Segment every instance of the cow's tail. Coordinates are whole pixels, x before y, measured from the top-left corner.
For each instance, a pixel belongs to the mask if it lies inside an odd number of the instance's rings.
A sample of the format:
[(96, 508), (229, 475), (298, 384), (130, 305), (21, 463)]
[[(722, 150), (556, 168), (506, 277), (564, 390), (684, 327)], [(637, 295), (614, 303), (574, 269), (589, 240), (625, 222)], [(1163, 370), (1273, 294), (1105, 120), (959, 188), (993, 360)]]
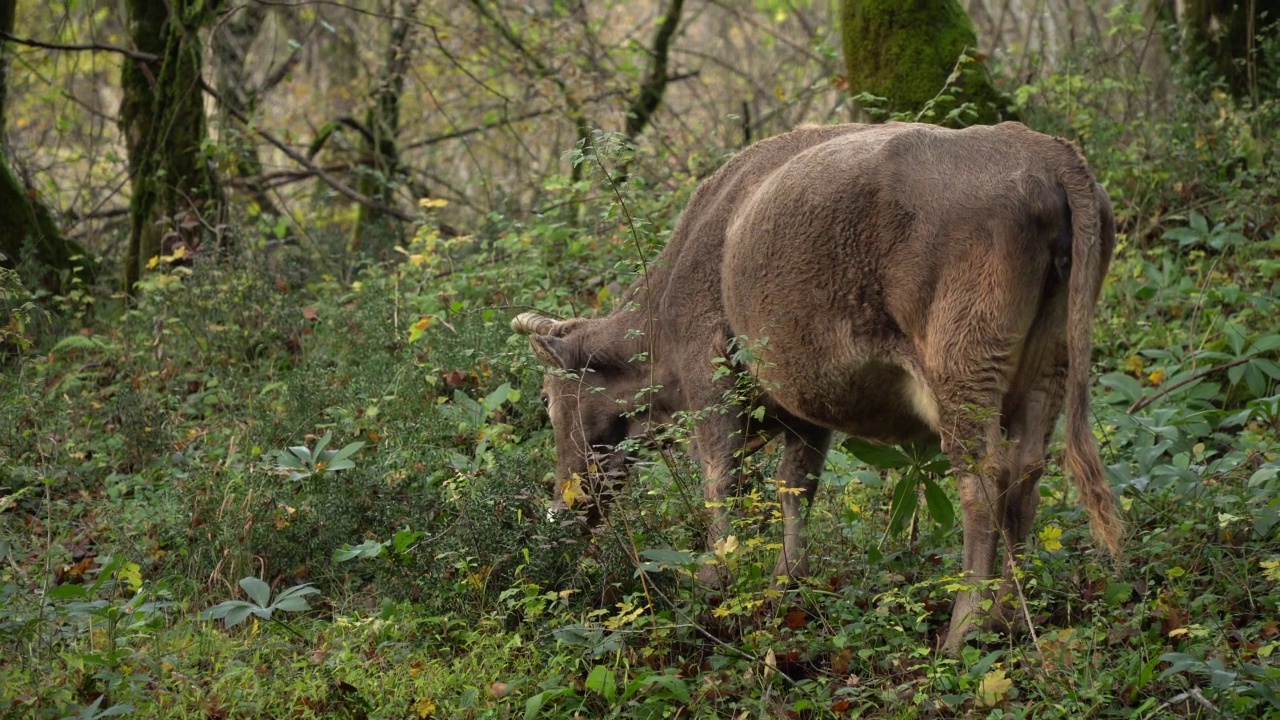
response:
[(1091, 334), (1097, 298), (1101, 288), (1103, 256), (1101, 208), (1093, 179), (1076, 149), (1063, 141), (1070, 161), (1060, 164), (1059, 179), (1065, 190), (1072, 217), (1071, 261), (1068, 289), (1067, 343), (1068, 357), (1066, 422), (1066, 464), (1074, 478), (1083, 505), (1090, 515), (1092, 532), (1096, 540), (1118, 560), (1120, 556), (1123, 526), (1117, 514), (1114, 500), (1091, 429), (1090, 394)]

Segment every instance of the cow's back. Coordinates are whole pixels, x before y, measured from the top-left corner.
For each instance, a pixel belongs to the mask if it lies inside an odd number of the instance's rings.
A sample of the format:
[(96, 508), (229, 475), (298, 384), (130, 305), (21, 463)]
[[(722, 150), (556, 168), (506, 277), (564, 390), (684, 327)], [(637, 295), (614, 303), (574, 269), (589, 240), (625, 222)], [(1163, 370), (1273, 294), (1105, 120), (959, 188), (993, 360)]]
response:
[(798, 152), (780, 164), (735, 203), (727, 228), (721, 266), (722, 304), (733, 334), (766, 339), (764, 379), (781, 390), (774, 394), (781, 409), (818, 424), (877, 439), (897, 441), (929, 433), (937, 415), (920, 372), (926, 327), (938, 293), (971, 281), (976, 288), (996, 274), (1002, 287), (1024, 294), (1033, 311), (1049, 264), (1051, 239), (1060, 235), (1065, 206), (1042, 151), (1053, 140), (1013, 124), (956, 131), (916, 125), (891, 124), (831, 137)]
[(880, 126), (853, 124), (830, 126), (809, 126), (759, 142), (742, 151), (700, 184), (681, 216), (667, 246), (650, 271), (651, 277), (646, 285), (656, 292), (655, 305), (663, 326), (661, 331), (677, 344), (710, 332), (712, 326), (726, 324), (722, 303), (721, 277), (723, 266), (723, 250), (728, 227), (744, 200), (749, 197), (779, 169), (807, 150), (838, 138), (873, 130)]

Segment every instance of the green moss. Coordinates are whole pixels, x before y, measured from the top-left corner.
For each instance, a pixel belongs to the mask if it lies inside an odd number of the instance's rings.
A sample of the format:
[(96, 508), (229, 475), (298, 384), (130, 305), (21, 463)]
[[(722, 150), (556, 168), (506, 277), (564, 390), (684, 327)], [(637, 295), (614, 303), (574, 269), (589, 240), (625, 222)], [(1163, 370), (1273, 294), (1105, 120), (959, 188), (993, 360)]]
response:
[(31, 260), (40, 271), (51, 271), (38, 280), (47, 288), (57, 290), (69, 276), (57, 271), (70, 270), (85, 280), (91, 280), (96, 267), (91, 257), (76, 243), (64, 237), (50, 212), (39, 199), (34, 197), (11, 170), (4, 149), (0, 146), (0, 217), (7, 221), (0, 224), (0, 251), (5, 257), (2, 263), (9, 267), (17, 267)]
[[(888, 100), (881, 109), (893, 114), (918, 113), (943, 90), (961, 55), (976, 49), (976, 37), (970, 20), (956, 0), (844, 0), (842, 11), (842, 36), (850, 93), (866, 92)], [(959, 124), (988, 124), (1011, 118), (1005, 101), (993, 87), (978, 63), (969, 63), (957, 83), (951, 100), (939, 99), (924, 120), (939, 121), (959, 104), (972, 103), (978, 115), (964, 117)]]
[(132, 229), (125, 267), (125, 287), (131, 290), (148, 261), (161, 253), (164, 236), (176, 227), (189, 247), (200, 243), (184, 235), (200, 231), (201, 224), (174, 222), (192, 212), (202, 215), (220, 204), (220, 187), (202, 148), (208, 136), (201, 84), (202, 49), (199, 32), (200, 25), (213, 16), (211, 6), (196, 0), (181, 0), (173, 4), (171, 16), (168, 4), (132, 0), (127, 4), (133, 41), (139, 49), (159, 56), (159, 62), (149, 65), (155, 79), (135, 63), (127, 63), (122, 74), (121, 124), (129, 153), (133, 190), (130, 207)]

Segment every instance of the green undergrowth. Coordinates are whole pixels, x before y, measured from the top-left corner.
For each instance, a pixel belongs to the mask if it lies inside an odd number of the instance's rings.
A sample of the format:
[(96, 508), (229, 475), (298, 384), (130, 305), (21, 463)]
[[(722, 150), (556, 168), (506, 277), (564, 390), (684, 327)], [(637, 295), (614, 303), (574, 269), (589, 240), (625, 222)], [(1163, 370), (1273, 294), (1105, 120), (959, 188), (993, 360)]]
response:
[[(1180, 193), (1150, 179), (1164, 160), (1089, 154), (1120, 209), (1121, 241), (1095, 326), (1095, 429), (1129, 529), (1124, 557), (1114, 564), (1096, 548), (1053, 453), (1032, 541), (1019, 561), (1017, 610), (1034, 632), (987, 635), (953, 660), (935, 652), (961, 579), (955, 488), (931, 456), (844, 443), (832, 452), (811, 517), (811, 578), (784, 595), (768, 588), (779, 545), (773, 447), (752, 458), (754, 482), (732, 501), (736, 525), (724, 542), (705, 548), (703, 492), (681, 436), (666, 450), (638, 449), (640, 461), (599, 533), (546, 515), (553, 437), (536, 398), (542, 372), (507, 321), (526, 308), (567, 315), (606, 312), (662, 245), (690, 189), (655, 195), (633, 177), (609, 203), (597, 199), (611, 185), (591, 152), (583, 182), (549, 181), (556, 211), (518, 220), (494, 216), (477, 236), (440, 238), (429, 215), (393, 265), (358, 267), (343, 278), (318, 261), (335, 248), (249, 247), (236, 261), (171, 258), (146, 276), (134, 303), (87, 287), (57, 298), (33, 297), (4, 275), (0, 438), (0, 711), (19, 717), (706, 717), (1047, 718), (1280, 717), (1280, 544), (1280, 337), (1275, 202), (1249, 164)], [(1216, 121), (1212, 98), (1186, 111), (1186, 132), (1160, 138), (1189, 152)], [(697, 590), (692, 575), (708, 559), (731, 567), (736, 580), (721, 592)], [(1111, 97), (1080, 103), (1081, 133), (1124, 133), (1106, 123)], [(1057, 75), (1021, 99), (1034, 112), (1053, 110)], [(611, 170), (626, 157), (603, 135), (595, 139)], [(1138, 213), (1155, 191), (1164, 192), (1159, 220)], [(1236, 157), (1231, 143), (1208, 146), (1214, 158)], [(1247, 123), (1268, 109), (1229, 108)]]

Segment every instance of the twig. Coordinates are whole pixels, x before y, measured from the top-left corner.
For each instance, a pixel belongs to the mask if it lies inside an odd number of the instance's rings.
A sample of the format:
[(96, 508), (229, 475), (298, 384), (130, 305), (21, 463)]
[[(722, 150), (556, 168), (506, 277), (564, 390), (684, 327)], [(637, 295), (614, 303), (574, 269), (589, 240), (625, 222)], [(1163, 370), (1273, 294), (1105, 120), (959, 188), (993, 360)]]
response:
[(8, 32), (0, 31), (0, 39), (24, 46), (48, 50), (77, 51), (94, 51), (111, 52), (120, 54), (140, 62), (154, 62), (161, 60), (159, 56), (118, 46), (100, 43), (78, 44), (71, 44), (53, 43), (27, 38), (20, 38)]
[[(504, 126), (549, 114), (560, 112), (561, 108), (544, 108), (501, 119), (479, 124), (440, 135), (425, 138), (405, 144), (403, 149), (415, 149), (429, 146), (483, 132), (498, 127)], [(621, 90), (613, 90), (587, 98), (584, 103), (592, 103), (625, 93)], [(683, 81), (698, 76), (699, 71), (695, 71), (672, 75), (667, 78), (667, 83)]]
[(1126, 412), (1131, 414), (1146, 407), (1155, 401), (1188, 384), (1215, 372), (1228, 369), (1245, 363), (1255, 359), (1257, 355), (1249, 355), (1226, 363), (1201, 370), (1175, 383), (1170, 384), (1155, 394), (1141, 398), (1133, 403)]
[(269, 132), (256, 125), (238, 109), (227, 103), (216, 90), (201, 79), (201, 87), (234, 117), (295, 162), (307, 169), (340, 194), (355, 202), (359, 203), (379, 212), (406, 222), (415, 222), (417, 217), (398, 208), (381, 203), (357, 191), (310, 161), (303, 155)]

